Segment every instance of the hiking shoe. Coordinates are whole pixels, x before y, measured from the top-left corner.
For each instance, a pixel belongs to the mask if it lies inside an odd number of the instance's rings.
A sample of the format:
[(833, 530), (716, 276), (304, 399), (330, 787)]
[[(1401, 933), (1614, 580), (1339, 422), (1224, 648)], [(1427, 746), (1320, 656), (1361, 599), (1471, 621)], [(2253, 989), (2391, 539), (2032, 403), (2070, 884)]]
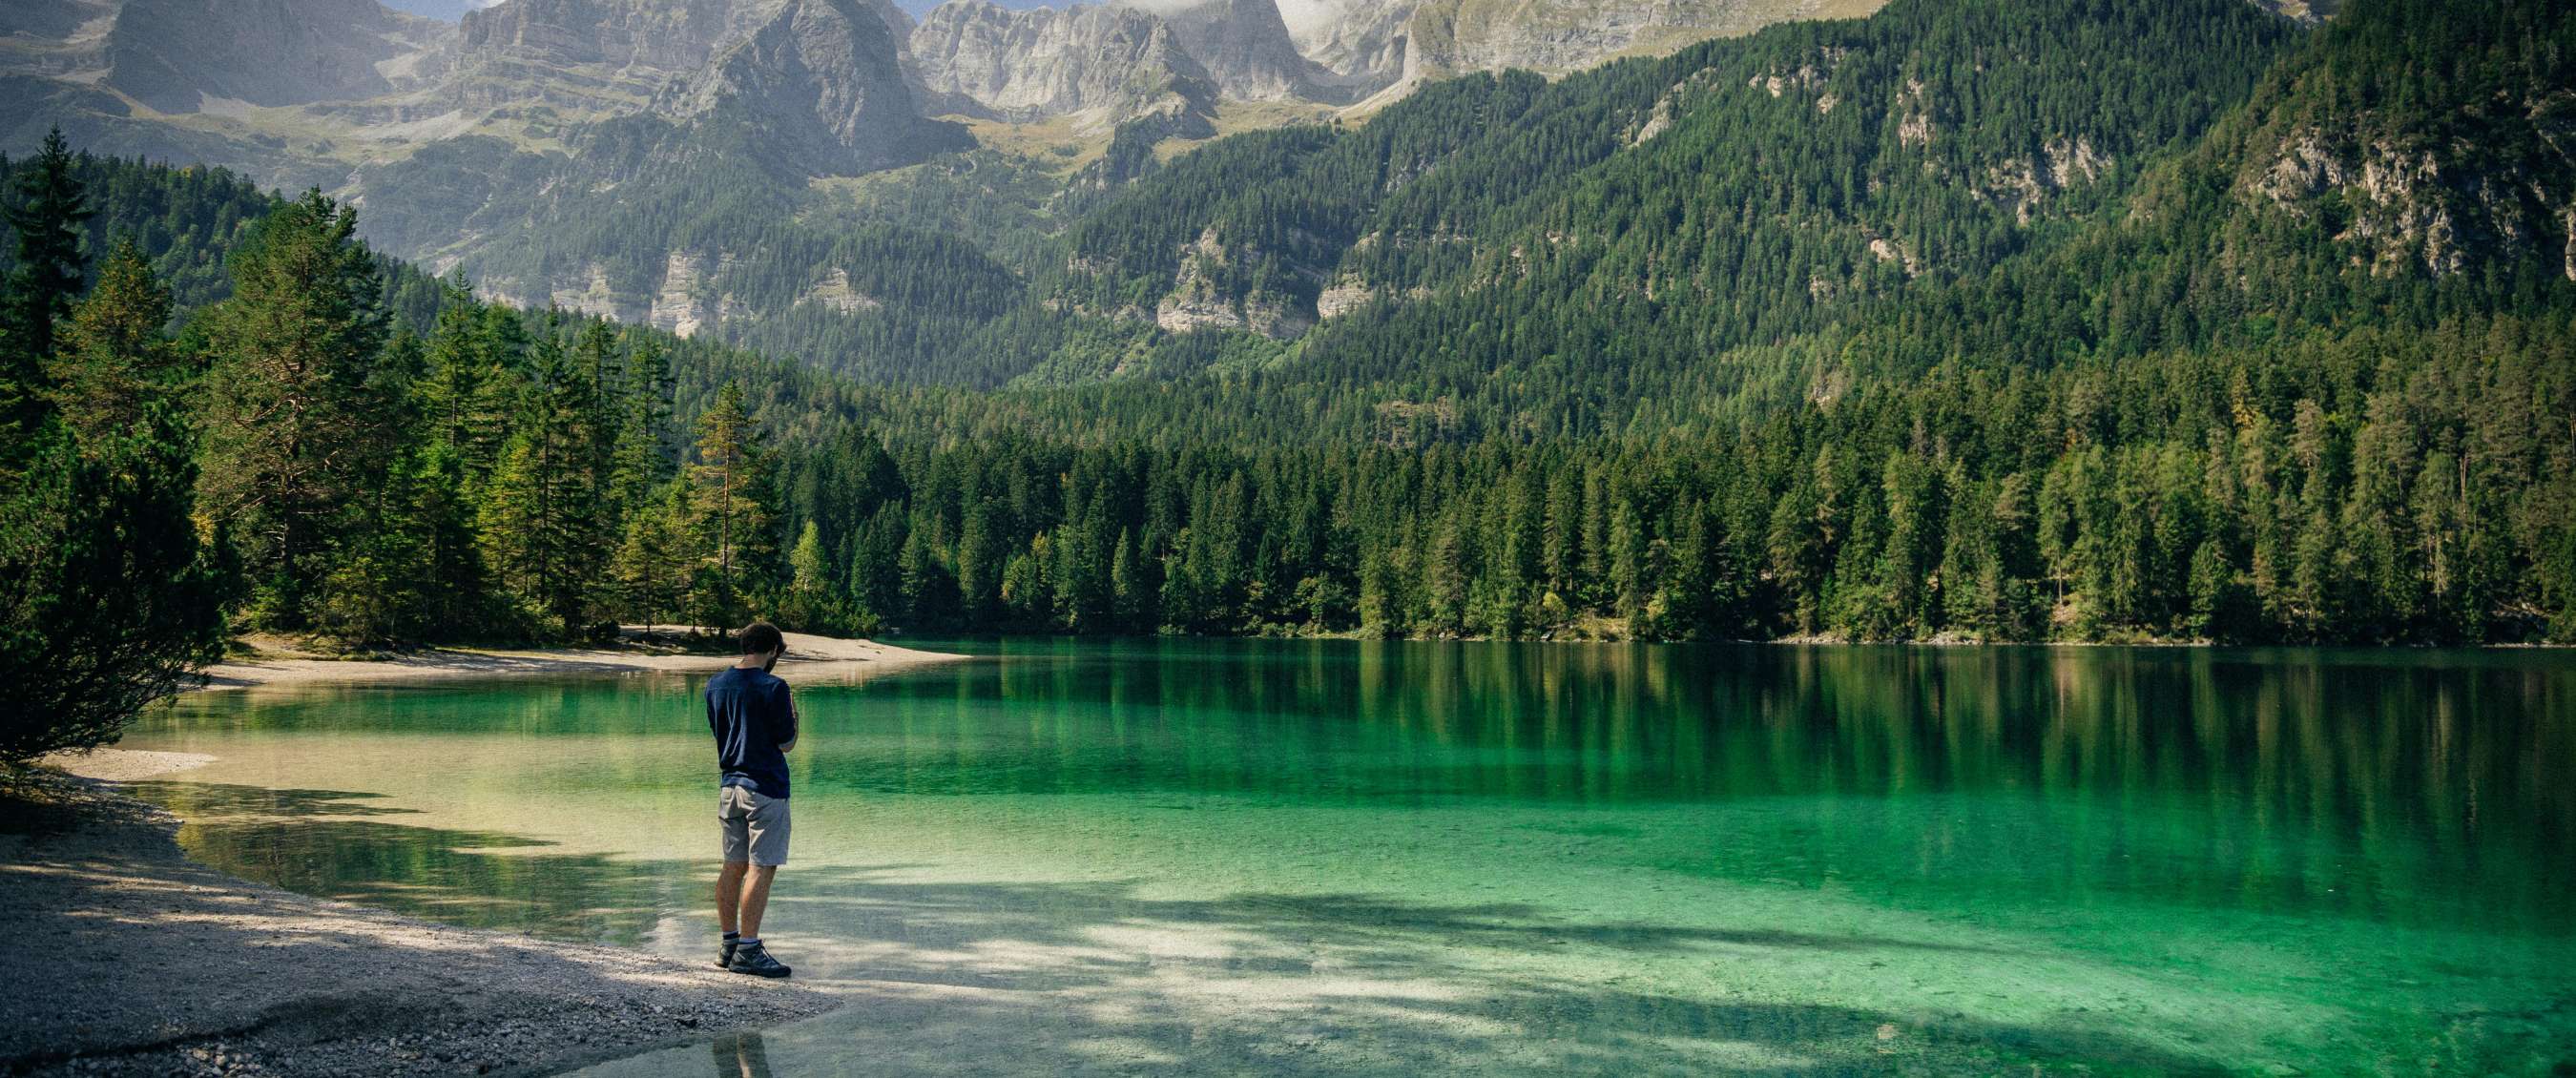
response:
[(738, 941), (730, 939), (722, 941), (717, 967), (721, 969), (729, 969), (738, 948)]
[(772, 978), (781, 978), (789, 976), (790, 968), (771, 957), (760, 943), (739, 946), (725, 968), (732, 972)]

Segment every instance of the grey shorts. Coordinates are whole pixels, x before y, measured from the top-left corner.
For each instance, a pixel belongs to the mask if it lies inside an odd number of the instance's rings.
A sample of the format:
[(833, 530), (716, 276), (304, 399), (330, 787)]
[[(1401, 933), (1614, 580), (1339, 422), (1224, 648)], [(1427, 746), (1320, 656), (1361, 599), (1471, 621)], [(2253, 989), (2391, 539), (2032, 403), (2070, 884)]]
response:
[(745, 863), (772, 867), (784, 864), (787, 856), (791, 823), (789, 801), (784, 798), (773, 798), (741, 786), (720, 787), (719, 818), (722, 828), (723, 860), (727, 863)]

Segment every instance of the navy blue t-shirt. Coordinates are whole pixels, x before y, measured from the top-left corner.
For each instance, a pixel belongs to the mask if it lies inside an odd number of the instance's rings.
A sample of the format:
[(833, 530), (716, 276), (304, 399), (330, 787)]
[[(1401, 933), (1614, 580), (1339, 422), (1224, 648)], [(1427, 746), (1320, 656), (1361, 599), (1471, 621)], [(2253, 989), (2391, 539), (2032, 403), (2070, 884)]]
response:
[(761, 670), (730, 667), (710, 679), (705, 688), (708, 720), (717, 743), (722, 779), (719, 786), (742, 786), (772, 798), (789, 797), (789, 779), (785, 758), (779, 746), (796, 739), (796, 720), (787, 685), (780, 679)]

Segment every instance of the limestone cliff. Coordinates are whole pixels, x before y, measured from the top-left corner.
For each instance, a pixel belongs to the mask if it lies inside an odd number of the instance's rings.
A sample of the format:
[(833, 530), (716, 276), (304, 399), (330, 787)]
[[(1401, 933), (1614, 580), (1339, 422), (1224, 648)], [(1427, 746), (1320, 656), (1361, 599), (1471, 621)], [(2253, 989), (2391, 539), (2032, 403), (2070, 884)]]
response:
[(727, 145), (750, 148), (779, 163), (818, 175), (848, 175), (914, 162), (929, 154), (972, 144), (960, 127), (922, 118), (902, 65), (901, 50), (880, 0), (785, 0), (743, 39), (657, 97), (653, 111), (685, 124), (716, 125)]
[(1433, 79), (1469, 72), (1518, 68), (1560, 75), (1628, 55), (1668, 52), (1709, 37), (1741, 35), (1783, 21), (1864, 16), (1876, 10), (1884, 0), (1386, 0), (1292, 0), (1294, 40), (1325, 73), (1322, 82), (1348, 93), (1377, 94), (1380, 105)]
[(1127, 118), (1165, 110), (1205, 112), (1213, 108), (1217, 90), (1205, 69), (1185, 51), (1171, 26), (1150, 14), (1127, 8), (1090, 5), (1010, 11), (986, 0), (954, 0), (932, 11), (910, 35), (913, 66), (928, 94), (928, 111), (1023, 122), (1071, 115), (1086, 130), (1104, 130)]
[(1188, 54), (1198, 61), (1226, 97), (1254, 101), (1317, 97), (1319, 69), (1300, 53), (1274, 0), (1121, 0), (1123, 6), (1153, 13), (1171, 26)]

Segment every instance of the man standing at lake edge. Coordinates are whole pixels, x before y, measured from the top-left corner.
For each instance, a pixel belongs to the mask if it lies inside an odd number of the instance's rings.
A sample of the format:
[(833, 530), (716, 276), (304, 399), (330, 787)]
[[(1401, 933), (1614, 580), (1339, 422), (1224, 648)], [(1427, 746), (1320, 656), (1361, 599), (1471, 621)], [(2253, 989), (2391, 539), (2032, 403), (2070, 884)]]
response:
[(782, 632), (770, 622), (756, 621), (739, 632), (740, 660), (708, 681), (705, 692), (708, 721), (716, 741), (721, 772), (719, 807), (723, 855), (715, 899), (723, 935), (719, 965), (730, 971), (766, 977), (786, 977), (791, 970), (766, 953), (758, 934), (775, 870), (786, 858), (790, 830), (789, 781), (784, 753), (792, 748), (798, 735), (797, 718), (788, 686), (770, 672), (786, 651)]

